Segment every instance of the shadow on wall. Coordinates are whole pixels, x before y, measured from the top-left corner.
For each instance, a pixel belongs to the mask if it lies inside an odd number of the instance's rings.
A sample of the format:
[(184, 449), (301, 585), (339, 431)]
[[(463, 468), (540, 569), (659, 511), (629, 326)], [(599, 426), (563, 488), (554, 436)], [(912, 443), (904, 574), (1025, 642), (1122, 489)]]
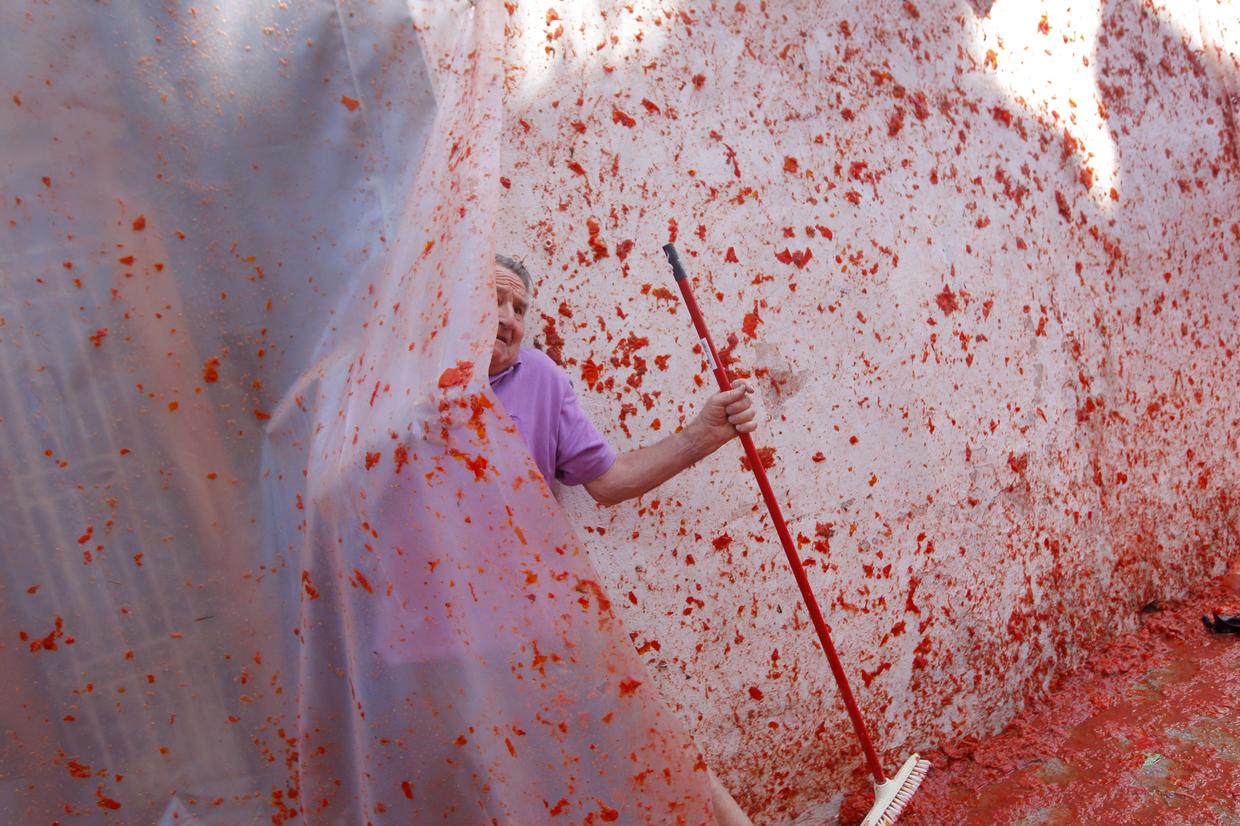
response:
[[(1239, 239), (1227, 209), (1236, 194), (1235, 68), (1181, 45), (1185, 37), (1137, 0), (1107, 0), (1095, 42), (1072, 39), (1032, 8), (1020, 18), (1096, 83), (1115, 150), (1114, 193), (1097, 191), (1091, 153), (1070, 105), (1057, 113), (1023, 102), (996, 77), (998, 66), (1021, 57), (979, 46), (974, 10), (957, 3), (905, 3), (898, 15), (868, 18), (848, 4), (619, 5), (580, 11), (522, 4), (510, 14), (500, 248), (521, 253), (541, 274), (539, 337), (575, 379), (587, 407), (619, 447), (649, 442), (692, 409), (696, 361), (673, 351), (689, 346), (684, 319), (668, 296), (659, 245), (675, 239), (711, 301), (707, 316), (736, 323), (738, 372), (754, 379), (771, 415), (759, 442), (779, 446), (775, 486), (787, 490), (817, 593), (838, 627), (840, 646), (889, 764), (905, 752), (992, 732), (1120, 628), (1131, 609), (1214, 571), (1238, 547), (1234, 499), (1235, 403), (1226, 392), (1236, 314), (1232, 273)], [(569, 493), (565, 502), (587, 537), (622, 614), (666, 694), (744, 807), (767, 818), (789, 818), (865, 779), (822, 659), (797, 617), (795, 587), (749, 507), (754, 495), (727, 456), (702, 465), (649, 502), (600, 516)], [(784, 372), (762, 365), (775, 352)]]

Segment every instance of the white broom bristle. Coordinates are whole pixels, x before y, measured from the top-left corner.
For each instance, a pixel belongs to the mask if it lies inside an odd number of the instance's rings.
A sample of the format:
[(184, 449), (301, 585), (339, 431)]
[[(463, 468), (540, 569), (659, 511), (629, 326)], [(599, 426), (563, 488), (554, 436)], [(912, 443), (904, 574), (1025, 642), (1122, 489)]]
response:
[(880, 800), (876, 800), (876, 807), (886, 797), (886, 806), (880, 811), (871, 810), (864, 823), (876, 826), (893, 826), (896, 820), (906, 807), (925, 778), (931, 766), (929, 761), (919, 759), (915, 755), (907, 761), (897, 776), (902, 778), (900, 787), (892, 791), (886, 783), (875, 788), (880, 791)]

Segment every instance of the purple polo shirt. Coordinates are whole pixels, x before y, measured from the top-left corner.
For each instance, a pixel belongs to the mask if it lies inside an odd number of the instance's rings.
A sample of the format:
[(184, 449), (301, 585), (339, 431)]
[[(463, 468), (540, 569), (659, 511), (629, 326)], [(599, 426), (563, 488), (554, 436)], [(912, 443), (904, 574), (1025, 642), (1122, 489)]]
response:
[(538, 467), (547, 481), (558, 479), (566, 485), (579, 485), (593, 481), (610, 468), (616, 459), (616, 452), (603, 438), (580, 407), (567, 375), (546, 355), (536, 349), (521, 347), (516, 363), (489, 379), (495, 394), (516, 425)]

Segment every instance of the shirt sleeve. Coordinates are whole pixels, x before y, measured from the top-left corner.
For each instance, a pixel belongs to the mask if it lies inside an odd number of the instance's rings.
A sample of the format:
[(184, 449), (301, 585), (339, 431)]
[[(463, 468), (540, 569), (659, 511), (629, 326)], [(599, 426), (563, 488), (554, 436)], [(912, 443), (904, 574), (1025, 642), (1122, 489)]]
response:
[(609, 469), (615, 461), (617, 454), (601, 435), (581, 408), (570, 383), (565, 390), (559, 414), (556, 465), (556, 478), (568, 485), (578, 485), (588, 483), (596, 479)]

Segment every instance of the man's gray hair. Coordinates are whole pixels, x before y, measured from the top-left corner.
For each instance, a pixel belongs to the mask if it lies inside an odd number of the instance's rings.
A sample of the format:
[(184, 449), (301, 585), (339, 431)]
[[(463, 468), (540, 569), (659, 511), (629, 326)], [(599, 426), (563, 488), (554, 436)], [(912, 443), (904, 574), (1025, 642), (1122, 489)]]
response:
[(508, 270), (519, 277), (522, 281), (525, 287), (528, 297), (532, 299), (534, 293), (532, 279), (528, 271), (521, 261), (513, 257), (496, 253), (495, 260), (496, 264)]

